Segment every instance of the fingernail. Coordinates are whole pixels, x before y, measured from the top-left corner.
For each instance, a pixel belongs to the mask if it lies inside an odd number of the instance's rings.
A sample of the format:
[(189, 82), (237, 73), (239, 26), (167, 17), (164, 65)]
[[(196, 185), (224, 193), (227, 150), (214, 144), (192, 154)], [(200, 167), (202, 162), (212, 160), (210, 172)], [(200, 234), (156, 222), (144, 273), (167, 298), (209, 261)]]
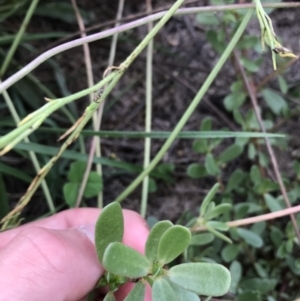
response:
[(95, 243), (95, 236), (94, 238), (95, 232), (95, 223), (89, 223), (91, 224), (87, 224), (81, 225), (82, 226), (75, 228), (79, 231), (84, 234), (94, 243)]

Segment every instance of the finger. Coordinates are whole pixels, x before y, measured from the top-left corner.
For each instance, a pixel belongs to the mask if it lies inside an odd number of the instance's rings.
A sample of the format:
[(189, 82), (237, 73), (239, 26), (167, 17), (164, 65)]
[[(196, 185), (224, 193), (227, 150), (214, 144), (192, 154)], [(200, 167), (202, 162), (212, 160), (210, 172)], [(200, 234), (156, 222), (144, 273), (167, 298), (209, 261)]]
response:
[[(14, 238), (0, 251), (0, 274), (6, 275), (5, 279), (0, 278), (0, 291), (9, 290), (6, 294), (15, 294), (5, 300), (28, 300), (28, 294), (33, 288), (34, 283), (35, 292), (31, 300), (77, 300), (81, 298), (91, 290), (99, 278), (103, 270), (98, 261), (96, 254), (94, 245), (81, 233), (77, 229), (61, 230), (53, 230), (34, 227), (29, 225), (21, 230), (12, 230), (7, 232), (15, 232)], [(136, 249), (143, 253), (145, 243), (148, 233), (148, 229), (144, 220), (135, 212), (124, 210), (125, 231), (124, 236), (124, 243)], [(95, 224), (89, 224), (91, 232), (89, 237), (93, 237), (93, 231)], [(68, 227), (70, 224), (54, 224), (55, 227), (61, 226)], [(16, 287), (13, 283), (18, 283), (17, 292), (13, 291)], [(52, 222), (43, 225), (52, 226)], [(84, 231), (83, 226), (79, 230)], [(19, 291), (20, 295), (16, 295)]]
[(0, 233), (0, 248), (4, 246), (19, 233), (19, 232), (34, 226), (42, 227), (50, 229), (65, 229), (77, 227), (86, 224), (96, 222), (97, 219), (100, 213), (100, 210), (96, 208), (78, 208), (76, 209), (71, 209), (63, 211), (54, 215), (50, 217), (39, 220), (26, 224), (15, 229), (10, 230)]
[(84, 297), (88, 292), (92, 290), (104, 270), (98, 261), (94, 245), (91, 240), (77, 229), (61, 230), (55, 230), (36, 227), (32, 227), (26, 229), (21, 232), (8, 244), (0, 251), (0, 274), (6, 276), (0, 278), (0, 288), (2, 300), (15, 300), (24, 301), (29, 299), (33, 301), (43, 300), (74, 301)]

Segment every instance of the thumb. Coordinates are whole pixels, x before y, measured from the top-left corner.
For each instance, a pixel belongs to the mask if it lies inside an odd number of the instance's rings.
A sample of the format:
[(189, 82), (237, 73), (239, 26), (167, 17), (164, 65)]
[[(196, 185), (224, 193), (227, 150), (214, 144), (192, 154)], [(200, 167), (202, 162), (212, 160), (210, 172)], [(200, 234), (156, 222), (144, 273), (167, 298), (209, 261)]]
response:
[(79, 300), (95, 287), (97, 281), (104, 271), (98, 261), (94, 245), (91, 239), (93, 235), (95, 224), (88, 226), (82, 226), (77, 229), (54, 230), (36, 227), (29, 228), (22, 231), (3, 248), (0, 251), (0, 276), (0, 282), (1, 300), (16, 300), (21, 301), (25, 300), (38, 301), (42, 300), (73, 301)]

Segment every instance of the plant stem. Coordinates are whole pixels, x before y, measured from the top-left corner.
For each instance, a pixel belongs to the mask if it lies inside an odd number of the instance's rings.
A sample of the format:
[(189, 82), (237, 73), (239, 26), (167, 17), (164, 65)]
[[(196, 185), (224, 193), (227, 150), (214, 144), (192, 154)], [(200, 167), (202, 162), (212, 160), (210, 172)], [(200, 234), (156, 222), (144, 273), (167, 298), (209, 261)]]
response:
[(37, 5), (39, 1), (40, 0), (32, 0), (31, 4), (28, 10), (27, 9), (26, 15), (20, 28), (14, 39), (13, 43), (10, 48), (5, 58), (0, 71), (0, 78), (4, 78), (3, 77), (14, 55), (16, 50), (22, 39), (24, 33), (28, 25)]
[[(257, 223), (269, 220), (271, 220), (294, 214), (300, 212), (300, 205), (292, 207), (289, 208), (274, 212), (265, 214), (258, 216), (232, 221), (226, 223), (230, 228), (248, 225)], [(207, 230), (205, 226), (199, 226), (194, 229), (195, 232), (199, 232)]]
[[(21, 121), (20, 120), (19, 116), (7, 91), (3, 91), (3, 96), (11, 114), (16, 124), (17, 124)], [(50, 192), (47, 184), (45, 180), (44, 179), (41, 183), (42, 187), (45, 197), (46, 200), (51, 213), (55, 213), (56, 211)], [(31, 151), (29, 151), (29, 155), (36, 172), (38, 173), (41, 170), (40, 165), (36, 156), (35, 152)], [(23, 139), (26, 142), (30, 142), (30, 141), (27, 137)]]
[(146, 169), (116, 198), (115, 201), (120, 202), (126, 198), (141, 182), (145, 176), (149, 174), (162, 158), (178, 135), (200, 102), (222, 67), (230, 55), (236, 44), (240, 38), (246, 27), (252, 15), (253, 9), (250, 9), (245, 16), (230, 42), (217, 63), (205, 81), (203, 85), (198, 92), (188, 108), (178, 123), (167, 140)]
[[(145, 126), (145, 132), (150, 133), (151, 131), (152, 109), (152, 74), (153, 52), (153, 40), (151, 40), (148, 45), (147, 48), (146, 74), (146, 103)], [(149, 174), (143, 180), (142, 194), (141, 207), (141, 216), (145, 218), (146, 214), (147, 204), (148, 199), (149, 179)], [(150, 163), (151, 145), (151, 138), (145, 138), (144, 151), (144, 161), (143, 168), (146, 169)], [(147, 12), (150, 13), (152, 8), (151, 0), (147, 0)], [(153, 27), (153, 22), (148, 22), (148, 32), (152, 32), (151, 31)]]

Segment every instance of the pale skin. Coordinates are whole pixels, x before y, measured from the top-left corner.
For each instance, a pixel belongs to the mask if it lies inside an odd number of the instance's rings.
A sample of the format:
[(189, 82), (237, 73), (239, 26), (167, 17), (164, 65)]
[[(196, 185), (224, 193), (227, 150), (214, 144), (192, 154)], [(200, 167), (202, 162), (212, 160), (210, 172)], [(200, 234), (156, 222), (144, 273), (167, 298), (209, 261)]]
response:
[[(98, 261), (93, 241), (93, 228), (101, 210), (91, 208), (67, 210), (47, 218), (27, 224), (15, 229), (0, 233), (0, 300), (37, 301), (81, 301), (85, 300), (87, 293), (91, 291), (105, 270)], [(144, 254), (145, 244), (149, 231), (146, 223), (141, 216), (132, 211), (123, 210), (125, 229), (123, 242)], [(117, 301), (123, 300), (132, 287), (132, 284), (125, 284), (116, 295)], [(149, 286), (146, 292), (145, 301), (152, 301)]]

